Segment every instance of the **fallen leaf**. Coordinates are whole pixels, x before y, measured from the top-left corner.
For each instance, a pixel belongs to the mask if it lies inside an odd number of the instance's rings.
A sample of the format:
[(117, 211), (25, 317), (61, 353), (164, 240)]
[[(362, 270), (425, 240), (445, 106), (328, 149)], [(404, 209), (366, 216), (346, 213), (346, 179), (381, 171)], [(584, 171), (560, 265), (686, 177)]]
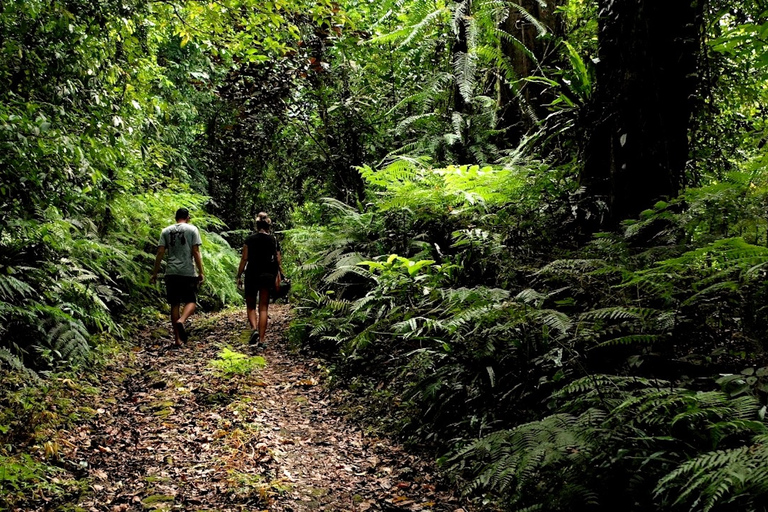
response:
[(104, 481), (108, 480), (108, 475), (105, 471), (100, 469), (95, 469), (97, 470), (92, 471), (92, 475), (99, 480)]

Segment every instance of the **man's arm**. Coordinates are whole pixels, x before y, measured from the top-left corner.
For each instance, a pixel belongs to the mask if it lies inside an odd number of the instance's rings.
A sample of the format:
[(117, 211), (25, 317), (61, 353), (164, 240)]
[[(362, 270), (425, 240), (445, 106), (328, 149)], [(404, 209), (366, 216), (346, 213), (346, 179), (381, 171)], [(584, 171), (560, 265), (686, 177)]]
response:
[(198, 281), (202, 284), (204, 280), (204, 273), (202, 259), (200, 251), (200, 245), (193, 245), (192, 251), (195, 263), (197, 267), (198, 273)]
[(150, 284), (155, 284), (161, 265), (165, 250), (165, 246), (158, 246), (153, 272), (150, 280)]

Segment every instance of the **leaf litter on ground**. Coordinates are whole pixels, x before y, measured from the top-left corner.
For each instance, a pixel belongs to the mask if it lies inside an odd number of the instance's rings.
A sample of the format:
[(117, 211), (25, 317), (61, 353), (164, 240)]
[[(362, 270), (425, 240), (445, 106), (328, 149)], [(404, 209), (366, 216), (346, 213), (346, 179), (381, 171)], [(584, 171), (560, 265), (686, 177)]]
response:
[[(119, 357), (101, 376), (101, 393), (92, 407), (98, 411), (91, 419), (62, 434), (62, 459), (88, 477), (89, 488), (76, 505), (87, 511), (160, 510), (241, 511), (468, 511), (473, 509), (453, 491), (439, 475), (431, 461), (407, 451), (391, 441), (367, 433), (337, 410), (322, 382), (321, 364), (288, 350), (284, 337), (290, 317), (289, 306), (271, 306), (267, 346), (254, 360), (248, 346), (244, 310), (197, 316), (190, 322), (190, 341), (178, 350), (168, 351), (169, 333), (158, 336), (159, 327), (151, 327), (137, 335), (137, 348)], [(250, 360), (255, 361), (247, 371), (225, 371), (227, 361), (239, 363)]]

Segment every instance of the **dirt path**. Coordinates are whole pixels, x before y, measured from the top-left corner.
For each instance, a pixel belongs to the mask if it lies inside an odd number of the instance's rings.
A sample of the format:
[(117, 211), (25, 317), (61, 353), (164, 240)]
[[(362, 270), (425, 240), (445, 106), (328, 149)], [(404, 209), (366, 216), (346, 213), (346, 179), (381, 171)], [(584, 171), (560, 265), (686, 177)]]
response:
[(192, 322), (190, 342), (181, 350), (167, 351), (167, 328), (144, 332), (139, 347), (105, 372), (95, 418), (69, 434), (71, 460), (78, 460), (91, 477), (91, 494), (78, 505), (92, 511), (153, 510), (233, 511), (323, 511), (467, 510), (436, 476), (432, 466), (386, 440), (368, 436), (332, 409), (320, 381), (322, 374), (318, 364), (291, 354), (281, 336), (287, 328), (289, 310), (285, 306), (272, 307), (269, 346), (262, 354), (267, 366), (244, 375), (225, 375), (211, 366), (226, 345), (236, 352), (248, 352), (243, 312), (198, 316)]

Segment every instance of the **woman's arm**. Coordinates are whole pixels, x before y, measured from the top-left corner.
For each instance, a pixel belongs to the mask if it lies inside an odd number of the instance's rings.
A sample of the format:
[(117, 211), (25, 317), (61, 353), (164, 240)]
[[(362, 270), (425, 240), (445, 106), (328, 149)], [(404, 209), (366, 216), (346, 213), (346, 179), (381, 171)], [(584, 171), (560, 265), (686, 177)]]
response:
[(248, 246), (244, 244), (242, 251), (241, 259), (239, 265), (237, 276), (238, 285), (242, 277), (242, 275), (246, 266), (248, 258)]

